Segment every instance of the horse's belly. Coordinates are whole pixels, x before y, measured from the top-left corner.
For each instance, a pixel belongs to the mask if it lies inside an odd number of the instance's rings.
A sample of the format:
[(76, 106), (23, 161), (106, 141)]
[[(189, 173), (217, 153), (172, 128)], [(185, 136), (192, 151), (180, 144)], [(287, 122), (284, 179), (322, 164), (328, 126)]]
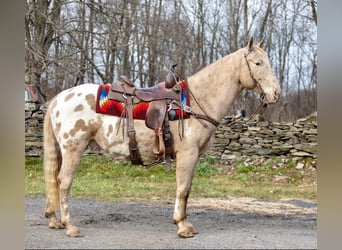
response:
[[(104, 115), (101, 116), (102, 122), (102, 126), (97, 132), (95, 139), (104, 151), (113, 157), (112, 158), (130, 160), (129, 143), (129, 138), (127, 134), (126, 127), (126, 120), (124, 125), (122, 120), (120, 124), (120, 118)], [(136, 140), (140, 156), (143, 161), (154, 161), (158, 158), (153, 153), (154, 135), (155, 137), (154, 131), (150, 129), (145, 126), (145, 122), (137, 119), (134, 123), (134, 127), (136, 135)]]

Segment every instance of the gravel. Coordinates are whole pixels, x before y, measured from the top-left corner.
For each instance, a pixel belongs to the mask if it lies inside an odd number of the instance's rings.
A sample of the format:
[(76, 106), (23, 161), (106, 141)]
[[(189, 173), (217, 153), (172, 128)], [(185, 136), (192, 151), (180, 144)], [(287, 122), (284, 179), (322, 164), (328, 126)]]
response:
[(235, 198), (223, 200), (215, 199), (199, 199), (195, 200), (189, 199), (188, 218), (200, 232), (194, 238), (182, 239), (177, 236), (177, 227), (172, 222), (173, 204), (160, 202), (105, 202), (87, 199), (70, 199), (69, 206), (73, 220), (79, 228), (84, 237), (78, 238), (67, 237), (64, 230), (49, 229), (47, 220), (44, 216), (45, 197), (25, 198), (25, 249), (139, 249), (144, 248), (153, 249), (190, 249), (194, 248), (241, 249), (251, 248), (256, 249), (312, 249), (317, 248), (317, 203), (310, 201), (286, 200), (268, 202), (251, 199), (243, 199)]

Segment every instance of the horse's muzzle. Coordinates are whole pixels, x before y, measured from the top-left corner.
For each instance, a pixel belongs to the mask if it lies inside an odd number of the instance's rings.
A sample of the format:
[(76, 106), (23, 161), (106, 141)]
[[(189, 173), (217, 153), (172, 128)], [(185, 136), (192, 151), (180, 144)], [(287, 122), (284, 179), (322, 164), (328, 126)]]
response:
[(264, 97), (267, 104), (273, 104), (278, 102), (280, 98), (280, 90), (275, 90), (273, 91), (265, 92), (265, 96)]

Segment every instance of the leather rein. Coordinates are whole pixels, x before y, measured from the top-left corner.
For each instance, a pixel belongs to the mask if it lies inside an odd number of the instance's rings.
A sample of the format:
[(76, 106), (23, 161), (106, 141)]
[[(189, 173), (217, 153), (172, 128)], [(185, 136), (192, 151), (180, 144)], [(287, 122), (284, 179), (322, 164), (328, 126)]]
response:
[[(204, 127), (205, 127), (209, 126), (201, 120), (205, 120), (211, 123), (216, 127), (220, 124), (219, 121), (215, 120), (214, 118), (210, 117), (199, 103), (194, 95), (188, 85), (187, 79), (186, 79), (182, 76), (174, 71), (175, 70), (169, 70), (176, 81), (176, 82), (181, 79), (184, 81), (185, 86), (189, 93), (193, 98), (196, 103), (200, 109), (204, 114), (201, 114), (193, 112), (191, 107), (186, 105), (182, 105), (181, 103), (181, 107), (180, 107), (183, 112), (183, 110), (187, 113), (194, 116), (194, 118), (198, 120)], [(184, 129), (182, 125), (182, 138), (184, 135)], [(176, 104), (177, 106), (177, 103), (173, 103)], [(182, 111), (181, 114), (183, 114)]]

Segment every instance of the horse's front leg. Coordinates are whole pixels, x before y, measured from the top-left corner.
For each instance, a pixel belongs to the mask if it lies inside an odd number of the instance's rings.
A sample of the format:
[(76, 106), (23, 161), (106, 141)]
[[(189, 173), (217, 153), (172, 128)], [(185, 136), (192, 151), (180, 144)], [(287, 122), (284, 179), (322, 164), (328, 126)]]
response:
[(176, 162), (176, 185), (177, 183), (176, 198), (173, 219), (174, 223), (178, 225), (178, 231), (177, 233), (179, 237), (186, 238), (193, 237), (193, 233), (194, 234), (198, 233), (195, 227), (189, 222), (187, 220), (186, 210), (187, 206), (187, 201), (190, 193), (194, 171), (196, 166), (198, 162), (198, 150), (194, 149), (190, 150), (184, 151), (177, 153)]

